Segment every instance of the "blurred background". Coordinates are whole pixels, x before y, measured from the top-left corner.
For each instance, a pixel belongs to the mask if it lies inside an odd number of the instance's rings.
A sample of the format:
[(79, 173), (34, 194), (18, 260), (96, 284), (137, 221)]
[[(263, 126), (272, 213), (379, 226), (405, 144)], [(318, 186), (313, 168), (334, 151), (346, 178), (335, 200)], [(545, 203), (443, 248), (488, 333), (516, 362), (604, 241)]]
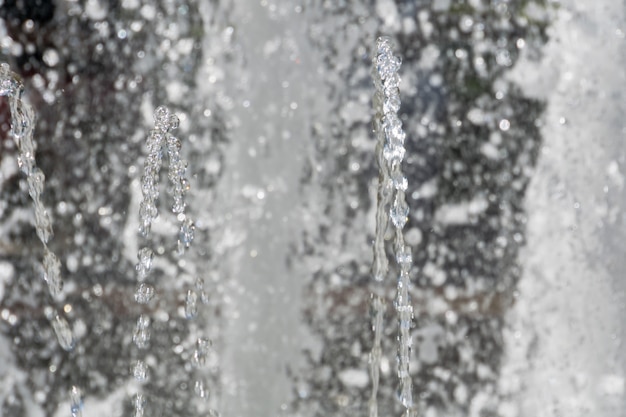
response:
[[(25, 98), (36, 111), (37, 163), (47, 177), (43, 199), (54, 221), (55, 235), (49, 246), (61, 259), (65, 295), (55, 302), (69, 320), (78, 343), (71, 353), (61, 349), (42, 308), (49, 302), (41, 264), (43, 249), (33, 227), (34, 213), (10, 131), (10, 111), (3, 97), (0, 107), (0, 415), (13, 417), (70, 416), (69, 388), (75, 383), (84, 391), (84, 417), (133, 415), (131, 363), (139, 355), (132, 341), (134, 325), (141, 311), (153, 317), (148, 380), (145, 385), (147, 416), (208, 416), (207, 406), (225, 417), (365, 415), (371, 389), (367, 360), (373, 338), (370, 319), (371, 266), (378, 175), (372, 130), (371, 56), (377, 35), (390, 35), (403, 59), (400, 115), (407, 133), (405, 163), (410, 211), (405, 240), (413, 247), (412, 304), (415, 312), (411, 369), (418, 416), (535, 417), (626, 416), (625, 357), (623, 350), (625, 293), (623, 243), (626, 233), (624, 175), (626, 123), (626, 3), (622, 1), (476, 0), (0, 0), (0, 60), (8, 63), (25, 85)], [(135, 303), (140, 183), (154, 108), (165, 104), (180, 117), (181, 154), (188, 162), (188, 214), (195, 220), (195, 242), (183, 258), (176, 255), (177, 223), (163, 170), (159, 210), (150, 241), (156, 252), (152, 274), (157, 297), (145, 307)], [(393, 270), (385, 284), (388, 298), (381, 365), (380, 416), (400, 415), (396, 358), (395, 278)], [(195, 396), (190, 359), (198, 333), (213, 340), (205, 371), (211, 393), (205, 402)], [(185, 296), (200, 277), (209, 298), (190, 322), (184, 315)]]

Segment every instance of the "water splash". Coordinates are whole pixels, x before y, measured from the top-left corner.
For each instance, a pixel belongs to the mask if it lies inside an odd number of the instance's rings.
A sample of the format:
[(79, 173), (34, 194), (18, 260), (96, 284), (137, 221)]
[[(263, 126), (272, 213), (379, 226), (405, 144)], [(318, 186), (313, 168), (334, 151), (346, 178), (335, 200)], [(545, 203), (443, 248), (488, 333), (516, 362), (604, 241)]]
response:
[[(408, 187), (408, 181), (401, 169), (401, 164), (406, 152), (404, 145), (406, 136), (397, 113), (400, 108), (399, 84), (400, 80), (398, 73), (401, 63), (401, 58), (393, 54), (391, 40), (386, 37), (377, 38), (372, 74), (376, 90), (374, 101), (376, 114), (374, 124), (377, 140), (376, 152), (379, 168), (378, 202), (376, 220), (376, 235), (374, 245), (374, 259), (372, 268), (375, 281), (381, 282), (388, 274), (388, 262), (385, 251), (385, 234), (390, 220), (395, 230), (395, 256), (400, 270), (395, 305), (397, 311), (399, 324), (398, 347), (398, 375), (400, 382), (398, 397), (405, 409), (404, 416), (409, 417), (415, 415), (412, 393), (412, 383), (409, 371), (409, 361), (411, 345), (410, 329), (413, 317), (413, 311), (409, 299), (409, 274), (412, 263), (411, 250), (404, 242), (403, 229), (408, 220), (409, 207), (406, 201), (405, 191)], [(372, 380), (372, 388), (369, 412), (370, 417), (378, 417), (377, 395), (379, 386), (383, 316), (385, 305), (381, 287), (377, 286), (374, 290), (372, 302), (374, 341), (370, 357), (370, 373)]]

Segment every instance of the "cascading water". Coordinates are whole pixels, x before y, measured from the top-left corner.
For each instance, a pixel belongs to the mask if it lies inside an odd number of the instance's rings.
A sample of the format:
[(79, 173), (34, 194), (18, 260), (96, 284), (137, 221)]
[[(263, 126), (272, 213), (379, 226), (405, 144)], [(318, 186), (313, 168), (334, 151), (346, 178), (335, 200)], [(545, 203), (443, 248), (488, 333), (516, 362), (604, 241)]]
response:
[[(387, 33), (402, 57), (402, 102), (390, 101), (406, 134), (402, 172), (407, 179), (405, 201), (411, 209), (402, 231), (412, 259), (407, 290), (414, 312), (408, 366), (415, 410), (420, 417), (622, 416), (624, 411), (623, 330), (620, 274), (624, 200), (622, 131), (623, 7), (607, 0), (596, 2), (521, 0), (336, 1), (130, 0), (40, 0), (36, 2), (5, 0), (0, 6), (0, 58), (22, 77), (28, 100), (37, 111), (37, 164), (48, 178), (42, 200), (55, 224), (55, 237), (46, 244), (56, 254), (64, 280), (63, 303), (51, 302), (46, 282), (30, 278), (43, 253), (31, 226), (32, 203), (15, 159), (19, 151), (7, 132), (9, 109), (0, 106), (0, 415), (15, 417), (66, 417), (70, 408), (89, 417), (127, 417), (136, 411), (130, 399), (142, 385), (146, 415), (199, 416), (218, 410), (225, 416), (363, 416), (377, 408), (378, 416), (398, 416), (407, 411), (397, 389), (397, 321), (391, 301), (397, 293), (396, 279), (374, 280), (371, 272), (393, 257), (395, 227), (388, 218), (387, 236), (375, 232), (377, 156), (371, 130), (371, 63), (373, 39)], [(195, 243), (180, 257), (177, 253), (181, 222), (170, 213), (154, 223), (149, 243), (153, 254), (149, 281), (137, 283), (138, 233), (146, 132), (153, 127), (153, 109), (162, 103), (177, 111), (191, 190), (185, 195), (195, 223)], [(67, 354), (45, 315), (67, 319), (75, 348)], [(139, 331), (151, 330), (145, 357), (132, 341), (138, 317), (145, 313)], [(146, 363), (130, 371), (146, 381), (140, 384), (129, 373), (130, 358)], [(387, 276), (402, 275), (400, 266), (391, 261)], [(392, 189), (383, 212), (387, 218), (395, 200)], [(379, 255), (372, 267), (372, 241)], [(373, 307), (374, 335), (367, 312)]]

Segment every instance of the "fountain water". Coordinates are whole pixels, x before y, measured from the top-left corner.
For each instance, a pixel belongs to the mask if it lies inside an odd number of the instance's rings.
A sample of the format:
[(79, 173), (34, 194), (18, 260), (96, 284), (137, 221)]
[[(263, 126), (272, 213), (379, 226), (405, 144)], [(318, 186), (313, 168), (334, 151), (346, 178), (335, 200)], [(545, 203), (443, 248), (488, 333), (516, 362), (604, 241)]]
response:
[[(187, 164), (181, 157), (181, 141), (171, 133), (179, 127), (179, 118), (165, 107), (161, 106), (154, 111), (155, 128), (149, 132), (147, 143), (148, 154), (145, 159), (141, 187), (143, 198), (139, 210), (140, 224), (139, 231), (145, 239), (149, 239), (153, 223), (158, 216), (159, 178), (164, 153), (167, 149), (168, 161), (168, 176), (171, 186), (170, 190), (173, 198), (172, 213), (176, 215), (179, 225), (177, 245), (177, 254), (181, 258), (193, 243), (195, 227), (193, 221), (185, 210), (186, 206), (185, 194), (190, 187), (186, 174)], [(207, 357), (211, 342), (202, 336), (202, 332), (197, 330), (191, 332), (198, 334), (193, 352), (190, 356), (190, 364), (196, 369), (191, 384), (197, 396), (205, 400), (208, 396), (208, 383), (205, 379), (202, 368), (206, 365)], [(138, 285), (134, 296), (137, 303), (145, 305), (150, 303), (155, 293), (155, 287), (147, 281), (153, 264), (154, 252), (149, 246), (143, 246), (138, 252), (137, 257), (139, 261), (136, 266)], [(204, 288), (204, 280), (198, 277), (194, 283), (194, 288), (187, 291), (184, 304), (184, 315), (190, 321), (198, 316), (198, 298), (205, 304), (209, 301)], [(133, 340), (137, 348), (142, 350), (147, 348), (151, 337), (149, 316), (142, 313), (138, 319), (133, 334)], [(147, 382), (149, 367), (144, 357), (132, 362), (132, 374), (139, 383)], [(145, 412), (147, 399), (142, 392), (138, 390), (133, 399), (135, 417), (142, 417)]]
[[(44, 191), (45, 176), (41, 169), (37, 167), (35, 158), (36, 150), (36, 144), (33, 138), (35, 122), (35, 116), (32, 107), (23, 100), (24, 86), (16, 75), (11, 72), (8, 64), (0, 63), (0, 95), (8, 98), (11, 116), (11, 133), (18, 149), (18, 166), (26, 178), (28, 186), (28, 193), (33, 203), (36, 233), (43, 246), (43, 271), (42, 278), (46, 282), (49, 296), (47, 303), (43, 308), (44, 314), (55, 333), (60, 347), (66, 351), (71, 352), (75, 347), (76, 342), (71, 327), (63, 313), (67, 308), (61, 308), (57, 305), (64, 300), (63, 281), (61, 275), (61, 263), (58, 257), (49, 249), (48, 244), (53, 234), (52, 221), (48, 212), (41, 200), (41, 196)], [(70, 389), (72, 417), (82, 417), (82, 394), (80, 388), (73, 385)]]
[[(397, 286), (397, 297), (395, 303), (398, 316), (398, 376), (400, 380), (399, 399), (406, 410), (405, 417), (415, 416), (412, 392), (412, 383), (409, 370), (410, 354), (412, 342), (410, 332), (413, 316), (413, 310), (409, 300), (410, 272), (412, 261), (411, 248), (406, 245), (402, 231), (408, 220), (409, 209), (405, 194), (409, 184), (400, 167), (406, 151), (404, 145), (406, 135), (402, 128), (402, 123), (396, 114), (400, 108), (400, 79), (398, 72), (402, 59), (394, 54), (390, 38), (382, 37), (377, 40), (373, 62), (373, 75), (376, 92), (374, 97), (375, 111), (374, 131), (377, 137), (376, 151), (379, 168), (378, 202), (376, 217), (376, 234), (374, 244), (373, 276), (375, 280), (381, 281), (386, 277), (388, 265), (384, 243), (385, 236), (390, 220), (395, 229), (395, 240), (394, 251), (400, 274)], [(381, 340), (385, 300), (378, 289), (372, 297), (374, 340), (370, 357), (370, 372), (372, 379), (372, 393), (370, 408), (370, 417), (378, 417), (377, 397), (381, 359)]]
[[(80, 383), (89, 417), (130, 416), (136, 407), (127, 400), (137, 383), (128, 377), (128, 357), (137, 351), (131, 335), (142, 311), (151, 321), (141, 320), (138, 341), (150, 330), (149, 352), (135, 374), (144, 377), (145, 414), (197, 416), (194, 361), (201, 364), (205, 339), (214, 341), (204, 364), (211, 393), (206, 403), (228, 416), (366, 416), (374, 378), (379, 382), (374, 394), (380, 416), (405, 413), (396, 388), (397, 322), (390, 303), (374, 306), (381, 354), (368, 375), (368, 355), (372, 350), (371, 324), (366, 319), (372, 289), (387, 301), (397, 292), (395, 279), (372, 283), (371, 241), (381, 243), (375, 230), (377, 159), (371, 133), (371, 45), (380, 32), (392, 35), (402, 58), (402, 104), (390, 101), (407, 133), (402, 171), (407, 180), (405, 199), (411, 208), (402, 232), (412, 258), (410, 294), (415, 315), (408, 335), (415, 341), (408, 357), (414, 407), (424, 416), (489, 416), (620, 415), (623, 411), (623, 373), (616, 360), (584, 368), (619, 351), (620, 325), (609, 328), (584, 291), (562, 292), (575, 281), (606, 289), (605, 280), (590, 279), (579, 272), (600, 264), (618, 278), (620, 262), (608, 262), (604, 254), (619, 252), (622, 169), (619, 112), (621, 65), (609, 66), (622, 51), (622, 7), (611, 2), (610, 15), (600, 6), (562, 2), (558, 32), (552, 32), (551, 1), (427, 1), (205, 0), (41, 1), (30, 11), (27, 1), (5, 0), (0, 9), (0, 53), (25, 80), (29, 101), (37, 110), (38, 164), (49, 178), (42, 198), (55, 222), (55, 237), (47, 245), (60, 261), (67, 309), (42, 310), (49, 300), (47, 282), (29, 280), (33, 262), (41, 258), (29, 220), (28, 181), (19, 178), (11, 141), (3, 141), (0, 159), (0, 371), (2, 416), (66, 416), (69, 407), (80, 409), (79, 389), (66, 396), (73, 375), (82, 375)], [(146, 285), (137, 284), (137, 215), (142, 197), (140, 157), (154, 108), (161, 102), (178, 111), (193, 192), (185, 196), (194, 212), (196, 241), (181, 259), (176, 255), (178, 220), (155, 222), (151, 232), (152, 268)], [(71, 324), (75, 348), (68, 359), (44, 313), (57, 314)], [(606, 150), (597, 144), (598, 134), (615, 139), (598, 176), (592, 163), (578, 176), (580, 162)], [(527, 223), (535, 243), (549, 229), (553, 239), (528, 248), (547, 247), (548, 256), (523, 261)], [(562, 249), (583, 247), (609, 234), (602, 254), (587, 261), (587, 251), (570, 252), (573, 263), (563, 262)], [(575, 178), (594, 177), (593, 187), (577, 187), (575, 195), (568, 194), (572, 171)], [(380, 262), (393, 251), (394, 224), (388, 231)], [(607, 356), (591, 348), (571, 354), (571, 346), (591, 346), (605, 340)], [(541, 396), (542, 406), (515, 407), (526, 390), (529, 404)], [(531, 193), (529, 212), (526, 189), (545, 184), (545, 193)], [(508, 314), (518, 309), (522, 327), (512, 327)], [(510, 363), (511, 346), (522, 342), (517, 363)], [(620, 311), (620, 299), (593, 298)], [(535, 352), (551, 354), (536, 367)], [(138, 289), (138, 299), (152, 298), (146, 306), (131, 300)], [(201, 287), (213, 297), (201, 306)], [(588, 146), (578, 150), (578, 138), (585, 136)], [(563, 320), (554, 325), (554, 304)], [(395, 201), (392, 188), (384, 215)], [(540, 72), (531, 68), (548, 56)], [(537, 302), (542, 308), (528, 324)], [(401, 273), (396, 261), (387, 268)]]

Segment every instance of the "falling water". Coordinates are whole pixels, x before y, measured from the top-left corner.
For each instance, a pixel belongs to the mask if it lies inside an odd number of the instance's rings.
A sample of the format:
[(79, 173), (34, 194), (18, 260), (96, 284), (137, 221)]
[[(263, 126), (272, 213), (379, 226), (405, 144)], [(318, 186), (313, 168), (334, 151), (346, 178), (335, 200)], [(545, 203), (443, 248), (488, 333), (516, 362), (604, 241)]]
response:
[[(157, 203), (159, 194), (158, 183), (163, 157), (163, 148), (167, 145), (169, 153), (175, 152), (177, 157), (177, 139), (170, 139), (169, 131), (178, 127), (178, 119), (175, 115), (171, 115), (168, 109), (164, 107), (159, 107), (154, 111), (155, 129), (150, 131), (146, 144), (148, 154), (145, 159), (141, 187), (143, 198), (139, 210), (140, 224), (139, 231), (148, 244), (153, 221), (158, 217)], [(150, 247), (144, 245), (137, 253), (138, 262), (136, 266), (138, 285), (135, 294), (135, 300), (140, 304), (148, 304), (152, 299), (155, 292), (153, 283), (146, 283), (153, 265), (154, 253)], [(147, 314), (141, 314), (138, 319), (133, 334), (133, 341), (138, 349), (143, 350), (148, 347), (151, 335), (150, 328), (151, 319)], [(131, 365), (133, 378), (140, 383), (145, 383), (148, 378), (148, 366), (144, 358), (134, 360)], [(144, 415), (146, 402), (144, 394), (139, 390), (135, 395), (133, 402), (135, 417), (140, 417)], [(175, 188), (175, 205), (179, 212), (185, 211), (180, 181)], [(177, 158), (170, 162), (170, 179), (173, 183), (178, 177), (177, 169), (182, 163)]]
[[(186, 176), (187, 162), (181, 158), (181, 141), (171, 132), (179, 127), (179, 118), (162, 105), (154, 111), (155, 127), (149, 134), (147, 142), (148, 155), (146, 156), (141, 184), (143, 200), (140, 204), (140, 233), (148, 242), (153, 222), (158, 216), (157, 204), (159, 195), (158, 182), (165, 148), (168, 156), (168, 176), (173, 203), (171, 209), (180, 224), (177, 241), (177, 254), (181, 258), (193, 243), (195, 226), (192, 220), (185, 210), (187, 205), (184, 194), (190, 189), (189, 181)], [(202, 336), (200, 331), (196, 329), (197, 338), (193, 351), (190, 355), (190, 363), (194, 369), (190, 384), (199, 398), (206, 400), (209, 394), (208, 383), (203, 374), (211, 342)], [(138, 284), (135, 294), (135, 300), (140, 304), (147, 304), (153, 299), (155, 292), (154, 286), (146, 282), (153, 264), (154, 251), (145, 245), (138, 252), (137, 276)], [(208, 297), (204, 288), (204, 280), (198, 276), (193, 284), (193, 288), (188, 290), (184, 302), (184, 315), (190, 321), (198, 316), (198, 299), (204, 304), (208, 303)], [(138, 349), (148, 348), (150, 337), (150, 319), (146, 314), (142, 314), (137, 321), (133, 335), (133, 339)], [(149, 367), (144, 359), (138, 359), (132, 363), (132, 373), (136, 381), (144, 384), (148, 378)], [(146, 402), (145, 395), (141, 392), (136, 392), (133, 403), (136, 417), (144, 416)]]
[[(63, 301), (63, 281), (61, 275), (61, 263), (59, 259), (48, 247), (49, 240), (53, 235), (52, 220), (40, 197), (44, 191), (45, 175), (36, 165), (35, 155), (36, 151), (36, 144), (33, 138), (33, 133), (35, 122), (35, 117), (32, 107), (23, 100), (24, 87), (18, 77), (10, 71), (10, 67), (4, 63), (0, 63), (0, 96), (8, 97), (11, 114), (11, 132), (18, 150), (18, 166), (27, 179), (29, 197), (31, 197), (34, 209), (36, 233), (43, 246), (43, 279), (47, 285), (49, 297), (48, 305), (43, 308), (44, 314), (55, 333), (60, 347), (69, 352), (73, 351), (76, 345), (76, 341), (69, 323), (63, 313), (64, 309), (55, 307), (56, 301)], [(80, 388), (73, 385), (70, 392), (71, 402), (71, 417), (82, 417), (82, 394)]]
[[(408, 219), (409, 208), (404, 194), (409, 184), (400, 167), (406, 151), (404, 145), (406, 136), (397, 113), (400, 108), (399, 86), (400, 80), (398, 73), (401, 62), (400, 57), (394, 55), (390, 38), (382, 37), (377, 40), (372, 72), (376, 91), (374, 102), (376, 111), (374, 127), (378, 141), (376, 148), (380, 174), (379, 178), (376, 232), (374, 247), (374, 278), (378, 281), (384, 279), (388, 269), (384, 245), (384, 236), (390, 220), (395, 228), (395, 238), (394, 251), (400, 273), (395, 304), (398, 316), (398, 376), (400, 380), (399, 398), (406, 411), (404, 415), (408, 417), (414, 415), (412, 394), (412, 384), (409, 368), (411, 341), (410, 331), (413, 313), (409, 298), (410, 271), (412, 263), (411, 249), (404, 242), (403, 229)], [(380, 295), (374, 293), (372, 305), (374, 312), (374, 340), (371, 356), (372, 393), (369, 416), (374, 417), (378, 415), (376, 398), (378, 388), (381, 351), (380, 343), (382, 329), (384, 302)]]
[[(69, 368), (89, 370), (85, 409), (93, 417), (118, 415), (126, 379), (148, 381), (132, 406), (147, 415), (195, 416), (190, 398), (206, 391), (195, 379), (193, 363), (204, 361), (195, 325), (215, 342), (204, 364), (212, 375), (210, 400), (235, 415), (342, 416), (366, 415), (371, 393), (382, 416), (400, 415), (395, 364), (395, 320), (390, 301), (404, 262), (385, 257), (395, 251), (390, 208), (402, 223), (405, 209), (394, 185), (375, 190), (376, 161), (371, 133), (370, 44), (378, 32), (391, 34), (402, 56), (402, 125), (407, 134), (402, 170), (408, 182), (405, 194), (411, 209), (403, 233), (412, 255), (410, 294), (415, 311), (410, 368), (416, 404), (423, 416), (623, 415), (623, 355), (618, 353), (624, 336), (619, 251), (623, 235), (623, 90), (623, 7), (615, 2), (560, 2), (555, 32), (547, 1), (377, 1), (267, 0), (248, 2), (213, 0), (39, 1), (31, 13), (19, 6), (33, 2), (5, 1), (1, 8), (0, 49), (24, 77), (38, 118), (38, 164), (49, 178), (44, 197), (55, 195), (55, 204), (47, 207), (56, 227), (50, 255), (27, 239), (35, 234), (21, 223), (31, 210), (26, 181), (13, 173), (12, 143), (3, 143), (0, 211), (3, 348), (0, 373), (3, 389), (0, 414), (9, 416), (58, 415), (69, 408), (59, 402)], [(147, 120), (158, 102), (176, 106), (190, 163), (196, 240), (188, 251), (180, 219), (153, 224), (151, 245), (135, 246), (139, 202), (137, 161)], [(63, 291), (75, 310), (42, 309), (55, 285), (31, 298), (22, 291), (36, 257), (50, 277), (70, 271)], [(136, 342), (152, 350), (129, 378), (126, 352), (137, 320)], [(76, 346), (70, 364), (48, 354), (58, 342)], [(379, 231), (374, 235), (375, 192), (387, 199), (380, 212)], [(58, 338), (52, 327), (63, 323), (72, 323), (72, 337)], [(364, 317), (372, 294), (374, 337)], [(380, 116), (400, 103), (381, 98)], [(510, 346), (520, 345), (517, 362), (509, 362)], [(372, 237), (379, 252), (370, 273)], [(82, 401), (70, 396), (72, 413), (80, 412)], [(509, 323), (512, 303), (522, 326)], [(205, 308), (199, 285), (214, 298)], [(370, 375), (366, 369), (372, 341), (383, 350), (372, 350)], [(215, 320), (202, 320), (208, 309), (220, 311)], [(143, 246), (142, 267), (135, 271), (135, 257)], [(83, 337), (74, 324), (82, 319), (88, 325)], [(521, 391), (529, 407), (515, 409)], [(136, 290), (132, 307), (121, 301)], [(32, 283), (42, 288), (55, 283), (38, 280)], [(176, 316), (162, 306), (178, 306)], [(534, 257), (525, 262), (524, 245)], [(377, 158), (385, 164), (383, 144)], [(184, 248), (183, 260), (172, 255)], [(216, 237), (207, 246), (204, 234)], [(402, 175), (395, 184), (405, 188)]]

